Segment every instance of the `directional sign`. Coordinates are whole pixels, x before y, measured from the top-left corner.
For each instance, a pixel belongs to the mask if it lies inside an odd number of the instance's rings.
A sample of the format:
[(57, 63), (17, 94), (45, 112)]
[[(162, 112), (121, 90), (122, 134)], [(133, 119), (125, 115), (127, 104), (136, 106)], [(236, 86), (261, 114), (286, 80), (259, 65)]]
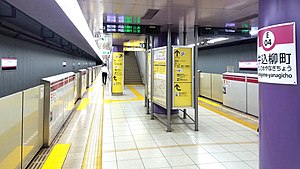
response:
[(112, 64), (113, 64), (112, 68), (113, 72), (112, 71), (113, 76), (112, 87), (112, 94), (122, 94), (123, 92), (123, 82), (124, 76), (123, 78), (124, 72), (123, 74), (124, 62), (124, 53), (122, 52), (113, 52), (113, 57)]
[(179, 50), (175, 50), (174, 55), (175, 57), (179, 58), (180, 52)]
[(193, 64), (192, 60), (193, 54), (193, 49), (188, 47), (173, 47), (173, 61), (174, 65), (173, 70), (173, 85), (175, 90), (173, 92), (173, 108), (192, 108), (193, 106), (193, 101), (192, 103), (193, 96), (193, 92), (192, 87), (193, 89), (192, 77), (193, 73), (192, 68), (193, 68), (192, 64)]
[(181, 91), (181, 87), (177, 84), (173, 87), (178, 91)]

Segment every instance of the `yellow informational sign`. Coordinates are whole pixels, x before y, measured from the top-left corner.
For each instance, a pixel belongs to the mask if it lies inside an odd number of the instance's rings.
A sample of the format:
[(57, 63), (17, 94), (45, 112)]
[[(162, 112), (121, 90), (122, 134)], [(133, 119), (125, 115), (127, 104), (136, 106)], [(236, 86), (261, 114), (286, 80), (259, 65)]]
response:
[(193, 65), (192, 67), (193, 61), (192, 62), (193, 54), (193, 50), (192, 48), (184, 47), (173, 47), (173, 61), (174, 65), (173, 78), (173, 107), (176, 108), (192, 108), (193, 106), (193, 78), (192, 80), (193, 72)]
[(150, 49), (147, 53), (147, 65), (148, 63), (147, 67), (148, 71), (147, 69), (148, 74), (147, 78), (148, 76), (148, 91), (147, 96), (150, 100), (151, 94), (151, 70), (152, 72), (151, 65), (152, 67), (151, 62), (151, 51)]
[(123, 47), (123, 51), (134, 51), (139, 52), (143, 52), (146, 50), (144, 48), (134, 47)]
[(154, 66), (154, 71), (153, 69), (154, 77), (153, 82), (154, 84), (153, 89), (154, 87), (153, 96), (153, 102), (160, 105), (161, 106), (166, 108), (166, 47), (161, 48), (155, 49), (154, 49), (153, 53), (154, 57), (154, 62), (153, 60)]
[(112, 75), (112, 93), (115, 94), (122, 94), (123, 92), (123, 79), (124, 72), (123, 74), (124, 66), (124, 53), (122, 52), (113, 52)]
[(131, 40), (127, 42), (125, 42), (124, 41), (123, 46), (130, 47), (140, 47), (141, 44), (145, 43), (145, 41), (139, 40)]

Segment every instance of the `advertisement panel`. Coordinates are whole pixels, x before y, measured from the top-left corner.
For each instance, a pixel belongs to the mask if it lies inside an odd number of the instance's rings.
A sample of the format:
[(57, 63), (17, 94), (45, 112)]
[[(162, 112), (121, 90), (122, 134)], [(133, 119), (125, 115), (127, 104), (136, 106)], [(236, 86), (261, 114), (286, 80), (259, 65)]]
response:
[(154, 68), (153, 72), (154, 74), (154, 84), (153, 89), (154, 87), (153, 96), (153, 102), (165, 108), (166, 108), (166, 56), (166, 47), (162, 47), (162, 48), (153, 49), (154, 61), (153, 60), (154, 66), (153, 64)]

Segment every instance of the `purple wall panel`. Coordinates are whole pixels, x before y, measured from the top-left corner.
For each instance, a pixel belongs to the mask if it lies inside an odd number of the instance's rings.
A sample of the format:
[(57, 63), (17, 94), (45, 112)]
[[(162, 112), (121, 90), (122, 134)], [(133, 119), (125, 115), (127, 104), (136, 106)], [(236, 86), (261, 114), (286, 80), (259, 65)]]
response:
[[(260, 95), (260, 169), (300, 169), (300, 99), (300, 86), (271, 84), (261, 83), (259, 89)], [(259, 18), (260, 28), (271, 25), (289, 22), (296, 22), (296, 33), (299, 34), (300, 18), (299, 12), (300, 2), (299, 0), (259, 0)], [(297, 63), (298, 71), (297, 69), (298, 78), (299, 80), (300, 58), (297, 58)], [(299, 38), (297, 38), (297, 52), (300, 47)]]

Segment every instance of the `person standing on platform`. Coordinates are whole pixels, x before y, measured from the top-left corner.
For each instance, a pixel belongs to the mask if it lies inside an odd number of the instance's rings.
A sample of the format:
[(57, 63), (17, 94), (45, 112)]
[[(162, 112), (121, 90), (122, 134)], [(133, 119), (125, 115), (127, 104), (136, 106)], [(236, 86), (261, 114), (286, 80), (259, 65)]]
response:
[(108, 70), (108, 69), (106, 65), (107, 64), (103, 64), (101, 69), (102, 73), (102, 81), (103, 85), (106, 85)]

